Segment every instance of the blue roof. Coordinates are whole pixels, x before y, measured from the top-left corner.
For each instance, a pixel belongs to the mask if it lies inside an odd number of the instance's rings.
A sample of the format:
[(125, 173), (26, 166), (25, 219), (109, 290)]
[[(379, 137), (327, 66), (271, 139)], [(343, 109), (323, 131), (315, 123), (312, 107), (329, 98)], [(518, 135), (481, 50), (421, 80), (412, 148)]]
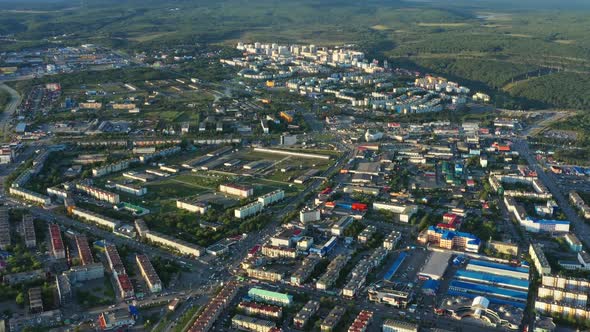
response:
[(470, 239), (468, 243), (471, 244), (477, 244), (481, 243), (481, 240), (473, 234), (464, 232), (453, 231), (445, 229), (438, 228), (434, 226), (429, 226), (428, 230), (434, 231), (437, 233), (442, 234), (442, 239), (449, 240), (453, 239), (456, 236), (458, 236)]
[(440, 282), (436, 280), (430, 279), (425, 281), (422, 287), (424, 289), (431, 289), (436, 291), (439, 287), (440, 286)]
[(504, 264), (486, 261), (474, 259), (469, 260), (469, 264), (499, 269), (503, 270), (520, 272), (525, 273), (529, 273), (529, 269), (524, 267), (517, 267), (511, 266)]
[(565, 225), (569, 225), (570, 223), (569, 221), (561, 220), (540, 219), (531, 218), (526, 217), (528, 219), (535, 223), (544, 224), (548, 224)]
[(385, 281), (386, 280), (390, 280), (397, 271), (407, 256), (407, 252), (401, 252), (390, 268), (386, 273), (384, 276)]
[(505, 285), (517, 288), (528, 289), (529, 287), (529, 281), (527, 280), (506, 276), (497, 275), (483, 272), (466, 270), (459, 270), (456, 274), (456, 278), (461, 279), (467, 279), (483, 281), (484, 283)]
[(453, 280), (450, 285), (450, 289), (458, 291), (470, 292), (483, 295), (500, 297), (501, 298), (510, 298), (526, 302), (528, 296), (527, 292), (523, 291), (509, 289), (474, 283), (455, 280)]

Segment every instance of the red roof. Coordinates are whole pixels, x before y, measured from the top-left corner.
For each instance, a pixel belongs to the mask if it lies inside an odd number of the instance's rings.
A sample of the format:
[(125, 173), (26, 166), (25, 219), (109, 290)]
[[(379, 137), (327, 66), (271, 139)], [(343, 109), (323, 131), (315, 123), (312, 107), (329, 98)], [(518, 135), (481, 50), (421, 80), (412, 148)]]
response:
[(60, 230), (58, 225), (52, 223), (49, 227), (52, 244), (52, 248), (55, 250), (63, 250), (64, 248)]
[(128, 292), (133, 291), (133, 287), (128, 275), (124, 274), (121, 274), (117, 276), (121, 288), (124, 292)]

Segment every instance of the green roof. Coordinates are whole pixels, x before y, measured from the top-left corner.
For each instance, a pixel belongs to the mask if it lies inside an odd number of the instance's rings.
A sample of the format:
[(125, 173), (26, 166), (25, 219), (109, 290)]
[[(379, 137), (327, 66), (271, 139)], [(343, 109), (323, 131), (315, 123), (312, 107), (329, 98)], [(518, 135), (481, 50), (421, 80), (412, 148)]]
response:
[(258, 288), (252, 288), (248, 291), (248, 295), (252, 297), (257, 297), (272, 298), (278, 300), (287, 302), (291, 302), (292, 300), (292, 296), (288, 294), (285, 294), (266, 290)]

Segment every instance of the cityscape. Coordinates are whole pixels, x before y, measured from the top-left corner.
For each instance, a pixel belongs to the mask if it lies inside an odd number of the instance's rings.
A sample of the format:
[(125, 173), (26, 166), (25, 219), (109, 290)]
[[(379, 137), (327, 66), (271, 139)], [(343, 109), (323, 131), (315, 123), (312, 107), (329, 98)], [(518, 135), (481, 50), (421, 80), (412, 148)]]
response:
[[(290, 37), (233, 39), (229, 42), (174, 42), (129, 51), (101, 41), (80, 43), (75, 34), (55, 37), (47, 44), (0, 50), (0, 178), (0, 331), (139, 331), (164, 332), (248, 331), (265, 332), (292, 331), (582, 331), (590, 328), (590, 163), (585, 144), (587, 123), (572, 124), (584, 115), (566, 107), (508, 107), (499, 101), (508, 95), (458, 75), (411, 65), (395, 57), (379, 54), (362, 43), (294, 40)], [(18, 43), (18, 34), (6, 34), (2, 40)]]

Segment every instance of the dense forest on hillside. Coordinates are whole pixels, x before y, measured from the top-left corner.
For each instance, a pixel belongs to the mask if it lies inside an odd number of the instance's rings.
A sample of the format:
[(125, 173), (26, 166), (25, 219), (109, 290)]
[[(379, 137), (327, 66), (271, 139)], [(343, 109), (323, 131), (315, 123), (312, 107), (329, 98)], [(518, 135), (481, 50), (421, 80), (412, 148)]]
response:
[[(511, 95), (541, 101), (550, 106), (564, 108), (570, 108), (586, 110), (590, 110), (590, 76), (587, 74), (582, 74), (566, 72), (561, 72), (530, 79), (511, 86), (508, 91)], [(590, 123), (589, 117), (585, 120), (589, 120), (586, 124)]]

